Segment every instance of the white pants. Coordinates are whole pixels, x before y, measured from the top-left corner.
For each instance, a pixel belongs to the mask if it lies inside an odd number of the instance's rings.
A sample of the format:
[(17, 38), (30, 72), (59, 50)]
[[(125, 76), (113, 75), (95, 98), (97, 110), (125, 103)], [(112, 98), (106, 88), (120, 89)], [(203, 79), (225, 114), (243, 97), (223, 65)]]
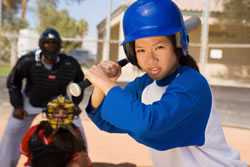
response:
[[(28, 115), (22, 120), (17, 119), (10, 115), (8, 122), (2, 137), (0, 145), (0, 167), (16, 167), (20, 156), (20, 151), (19, 149), (22, 138), (27, 129), (29, 128), (32, 122), (37, 115), (38, 114), (42, 112), (42, 108), (36, 108), (30, 105), (27, 98), (25, 98), (24, 103), (24, 108)], [(86, 139), (83, 126), (82, 126), (80, 118), (78, 118), (74, 120), (74, 124), (79, 127), (82, 134), (86, 142)]]

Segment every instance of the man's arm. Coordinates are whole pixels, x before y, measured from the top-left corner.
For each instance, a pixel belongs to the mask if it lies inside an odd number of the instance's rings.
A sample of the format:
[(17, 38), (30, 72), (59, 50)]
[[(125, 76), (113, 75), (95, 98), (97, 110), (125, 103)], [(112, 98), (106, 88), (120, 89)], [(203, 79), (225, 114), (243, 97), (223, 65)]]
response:
[(7, 86), (9, 93), (10, 98), (10, 102), (14, 108), (23, 108), (23, 104), (22, 89), (22, 82), (24, 78), (26, 78), (28, 74), (27, 74), (29, 66), (30, 66), (29, 63), (31, 60), (31, 58), (27, 56), (23, 56), (18, 60), (16, 64), (13, 68), (8, 76), (7, 81)]

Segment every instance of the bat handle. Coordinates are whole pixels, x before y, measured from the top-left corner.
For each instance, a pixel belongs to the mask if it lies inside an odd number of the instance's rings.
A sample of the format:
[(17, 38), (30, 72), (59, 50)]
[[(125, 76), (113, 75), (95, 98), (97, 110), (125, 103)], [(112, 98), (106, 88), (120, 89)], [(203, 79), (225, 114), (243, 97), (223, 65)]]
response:
[[(92, 84), (88, 79), (85, 79), (85, 80), (81, 82), (76, 84), (77, 83), (73, 83), (69, 84), (68, 88), (67, 89), (70, 94), (77, 97), (78, 96), (80, 96), (81, 92), (82, 91), (83, 91)], [(122, 67), (129, 63), (129, 61), (125, 58), (120, 60), (117, 63)]]

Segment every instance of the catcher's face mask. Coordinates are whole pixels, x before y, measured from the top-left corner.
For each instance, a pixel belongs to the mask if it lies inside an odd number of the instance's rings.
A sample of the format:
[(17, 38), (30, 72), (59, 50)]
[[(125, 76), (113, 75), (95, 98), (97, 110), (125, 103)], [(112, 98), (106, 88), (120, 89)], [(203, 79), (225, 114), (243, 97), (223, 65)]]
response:
[(48, 103), (46, 113), (48, 120), (48, 121), (53, 129), (58, 129), (56, 128), (64, 127), (72, 123), (72, 122), (74, 118), (74, 109), (75, 105), (74, 104), (71, 100), (67, 99), (63, 96), (58, 96), (57, 98)]

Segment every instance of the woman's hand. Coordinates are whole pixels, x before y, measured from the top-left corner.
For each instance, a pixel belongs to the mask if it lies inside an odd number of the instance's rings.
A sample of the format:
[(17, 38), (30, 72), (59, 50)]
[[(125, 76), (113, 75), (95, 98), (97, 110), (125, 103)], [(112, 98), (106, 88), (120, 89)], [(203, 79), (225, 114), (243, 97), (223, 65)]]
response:
[(115, 81), (118, 79), (121, 74), (121, 68), (117, 63), (110, 61), (105, 61), (97, 65), (92, 66), (90, 69), (85, 72), (86, 77), (93, 85), (101, 90), (106, 94), (112, 88), (117, 85)]
[(115, 81), (120, 77), (121, 73), (121, 66), (115, 62), (111, 61), (105, 61), (101, 63), (97, 66), (100, 66), (105, 73), (111, 80)]

